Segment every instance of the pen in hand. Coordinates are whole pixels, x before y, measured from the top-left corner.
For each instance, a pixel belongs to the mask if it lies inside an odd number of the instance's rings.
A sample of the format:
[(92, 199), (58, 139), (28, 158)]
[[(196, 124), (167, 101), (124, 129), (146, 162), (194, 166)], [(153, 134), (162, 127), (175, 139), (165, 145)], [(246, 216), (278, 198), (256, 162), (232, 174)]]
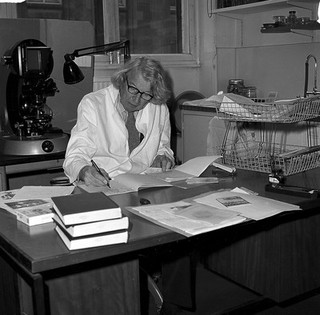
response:
[(107, 185), (110, 189), (110, 186), (109, 181), (112, 179), (108, 176), (106, 177), (102, 172), (100, 168), (98, 166), (94, 161), (95, 160), (91, 160), (91, 162), (93, 166), (100, 175), (104, 177), (107, 181)]

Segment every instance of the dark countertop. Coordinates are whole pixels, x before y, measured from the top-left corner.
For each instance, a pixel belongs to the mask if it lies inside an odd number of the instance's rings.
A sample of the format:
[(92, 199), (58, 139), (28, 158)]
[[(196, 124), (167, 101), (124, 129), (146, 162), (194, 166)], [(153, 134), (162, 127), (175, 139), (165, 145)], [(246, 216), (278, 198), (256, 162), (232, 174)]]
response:
[(190, 110), (194, 111), (211, 112), (216, 112), (217, 110), (218, 109), (214, 107), (202, 106), (194, 105), (190, 105), (186, 103), (179, 105), (180, 110)]
[(4, 166), (11, 165), (28, 163), (45, 161), (61, 159), (64, 159), (65, 155), (65, 151), (58, 153), (53, 153), (38, 155), (19, 156), (7, 155), (0, 155), (0, 166)]

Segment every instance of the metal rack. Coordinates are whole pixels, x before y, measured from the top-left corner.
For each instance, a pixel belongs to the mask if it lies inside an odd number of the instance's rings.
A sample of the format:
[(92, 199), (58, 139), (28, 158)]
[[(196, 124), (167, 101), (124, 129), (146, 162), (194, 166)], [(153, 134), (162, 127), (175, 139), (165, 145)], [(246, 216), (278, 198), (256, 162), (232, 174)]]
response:
[[(318, 136), (316, 131), (318, 124), (317, 119), (320, 115), (320, 96), (313, 96), (313, 97), (270, 103), (266, 103), (265, 100), (249, 100), (241, 103), (229, 99), (220, 103), (218, 113), (217, 111), (218, 118), (229, 121), (221, 149), (222, 158), (225, 164), (231, 165), (237, 168), (257, 171), (267, 173), (279, 173), (283, 176), (291, 175), (315, 168), (320, 166), (320, 145), (318, 145)], [(292, 124), (295, 123), (295, 129), (299, 128), (305, 132), (305, 138), (302, 145), (290, 144), (287, 140), (285, 135), (289, 128), (288, 124)]]

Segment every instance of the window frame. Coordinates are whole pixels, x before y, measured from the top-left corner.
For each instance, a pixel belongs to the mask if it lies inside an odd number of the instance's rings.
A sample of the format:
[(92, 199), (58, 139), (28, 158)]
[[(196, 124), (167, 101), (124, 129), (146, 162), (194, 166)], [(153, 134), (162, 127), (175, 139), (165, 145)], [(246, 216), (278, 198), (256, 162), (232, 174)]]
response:
[[(147, 54), (162, 62), (165, 66), (176, 67), (199, 67), (200, 62), (199, 59), (199, 30), (198, 7), (196, 0), (181, 0), (182, 18), (182, 48), (183, 52), (180, 54)], [(104, 39), (105, 43), (116, 41), (120, 40), (119, 23), (119, 17), (118, 0), (103, 0), (103, 5)], [(100, 69), (105, 67), (110, 69), (110, 65), (105, 62), (105, 57), (96, 55), (95, 58), (98, 68)], [(132, 54), (132, 57), (140, 56), (142, 54)], [(104, 62), (104, 66), (100, 64)]]

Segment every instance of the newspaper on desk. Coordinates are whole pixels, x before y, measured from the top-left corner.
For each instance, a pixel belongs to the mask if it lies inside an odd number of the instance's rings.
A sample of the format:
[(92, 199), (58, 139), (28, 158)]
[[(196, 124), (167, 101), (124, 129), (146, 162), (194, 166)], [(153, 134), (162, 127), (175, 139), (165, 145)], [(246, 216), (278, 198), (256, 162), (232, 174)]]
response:
[(185, 201), (177, 201), (179, 202), (155, 205), (151, 205), (129, 208), (127, 208), (129, 211), (154, 223), (172, 230), (188, 237), (191, 236), (200, 234), (232, 225), (240, 223), (246, 220), (246, 218), (239, 215), (239, 213), (223, 210), (209, 206), (202, 205), (192, 201), (189, 202)]
[(227, 190), (204, 194), (193, 198), (171, 203), (133, 207), (128, 208), (129, 211), (154, 223), (172, 230), (188, 237), (223, 228), (229, 226), (237, 224), (249, 219), (254, 220), (260, 220), (277, 214), (286, 211), (290, 211), (301, 210), (299, 206), (275, 200), (257, 196), (256, 194), (252, 193), (245, 189), (237, 188), (233, 190)]

